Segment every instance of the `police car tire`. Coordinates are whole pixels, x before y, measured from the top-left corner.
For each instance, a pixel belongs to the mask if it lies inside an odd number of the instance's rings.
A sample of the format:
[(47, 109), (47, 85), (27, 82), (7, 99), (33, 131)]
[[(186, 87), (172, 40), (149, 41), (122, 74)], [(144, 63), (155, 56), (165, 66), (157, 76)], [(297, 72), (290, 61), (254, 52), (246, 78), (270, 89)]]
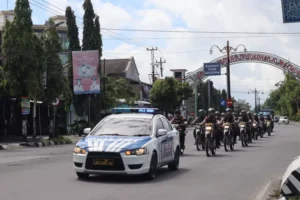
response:
[(146, 175), (145, 173), (146, 179), (151, 180), (155, 179), (156, 175), (157, 167), (157, 153), (154, 151), (152, 154), (150, 165), (149, 171)]
[(79, 179), (87, 179), (89, 176), (89, 174), (85, 173), (76, 172), (77, 175)]
[(172, 163), (168, 164), (168, 169), (174, 171), (178, 169), (179, 168), (180, 156), (180, 151), (178, 146), (176, 149), (176, 150), (174, 158), (174, 161)]

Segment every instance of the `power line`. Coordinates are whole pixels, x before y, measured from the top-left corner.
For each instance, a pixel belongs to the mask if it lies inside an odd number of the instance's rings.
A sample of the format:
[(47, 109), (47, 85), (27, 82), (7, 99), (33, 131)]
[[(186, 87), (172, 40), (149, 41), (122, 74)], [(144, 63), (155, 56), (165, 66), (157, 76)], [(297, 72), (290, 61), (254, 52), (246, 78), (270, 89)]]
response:
[(106, 30), (120, 31), (137, 32), (157, 32), (176, 33), (191, 33), (210, 34), (244, 34), (266, 35), (300, 35), (300, 32), (249, 32), (227, 31), (198, 31), (188, 30), (184, 31), (178, 30), (164, 30), (146, 29), (138, 29), (120, 28), (104, 28), (104, 27), (101, 29)]

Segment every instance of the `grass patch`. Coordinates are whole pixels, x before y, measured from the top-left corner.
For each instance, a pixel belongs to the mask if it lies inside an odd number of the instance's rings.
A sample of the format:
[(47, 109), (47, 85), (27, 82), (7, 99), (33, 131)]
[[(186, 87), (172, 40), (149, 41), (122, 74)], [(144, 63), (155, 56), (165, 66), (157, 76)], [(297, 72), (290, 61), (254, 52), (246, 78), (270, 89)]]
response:
[(46, 143), (53, 142), (56, 144), (72, 144), (72, 140), (70, 138), (62, 137), (64, 136), (59, 136), (59, 137), (51, 139), (43, 140), (42, 142)]

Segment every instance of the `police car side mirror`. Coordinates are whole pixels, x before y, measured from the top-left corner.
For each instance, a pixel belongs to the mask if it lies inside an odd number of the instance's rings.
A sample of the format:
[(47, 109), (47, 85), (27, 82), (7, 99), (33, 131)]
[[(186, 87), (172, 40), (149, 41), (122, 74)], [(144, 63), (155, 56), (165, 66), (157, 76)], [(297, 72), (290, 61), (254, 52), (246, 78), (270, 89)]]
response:
[(157, 137), (161, 137), (162, 136), (167, 135), (167, 130), (165, 129), (159, 129), (157, 135)]
[(91, 128), (85, 128), (83, 132), (83, 135), (87, 135), (91, 132)]

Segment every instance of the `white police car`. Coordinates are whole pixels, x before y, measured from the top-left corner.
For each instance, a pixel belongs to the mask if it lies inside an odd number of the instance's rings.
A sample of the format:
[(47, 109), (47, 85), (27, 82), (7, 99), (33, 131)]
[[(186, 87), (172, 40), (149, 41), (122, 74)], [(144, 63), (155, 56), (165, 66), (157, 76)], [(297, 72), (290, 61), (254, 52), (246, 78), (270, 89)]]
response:
[(157, 109), (149, 108), (137, 108), (133, 109), (123, 108), (115, 108), (113, 111), (120, 114), (113, 114), (108, 116), (102, 120), (90, 131), (90, 129), (85, 129), (89, 134), (77, 143), (73, 151), (74, 168), (79, 178), (86, 178), (91, 174), (126, 174), (130, 175), (143, 174), (149, 179), (154, 179), (156, 175), (156, 169), (165, 165), (171, 170), (177, 170), (179, 165), (180, 151), (179, 133), (169, 122), (165, 117), (156, 113)]

